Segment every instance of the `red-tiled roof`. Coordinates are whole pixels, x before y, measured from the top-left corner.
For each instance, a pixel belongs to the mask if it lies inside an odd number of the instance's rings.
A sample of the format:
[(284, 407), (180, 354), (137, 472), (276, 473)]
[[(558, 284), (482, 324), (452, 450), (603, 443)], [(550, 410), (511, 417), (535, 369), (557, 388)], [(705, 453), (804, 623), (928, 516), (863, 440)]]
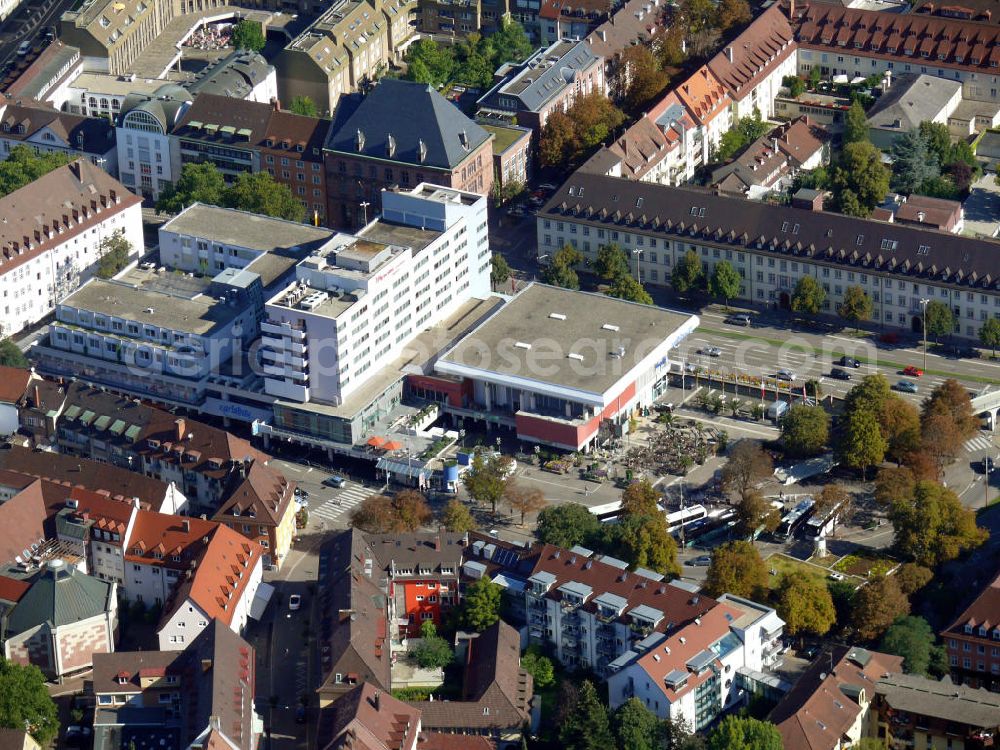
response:
[(30, 587), (29, 582), (8, 577), (0, 574), (0, 600), (15, 603), (19, 601), (24, 594)]
[(18, 402), (24, 395), (32, 376), (31, 371), (23, 368), (0, 366), (0, 402), (13, 404)]
[(240, 517), (245, 518), (252, 515), (254, 523), (272, 526), (278, 526), (292, 503), (294, 487), (281, 473), (267, 466), (262, 461), (254, 461), (247, 472), (246, 478), (241, 482), (215, 514), (214, 519), (220, 521), (226, 518)]
[(702, 66), (674, 91), (685, 106), (700, 124), (707, 124), (730, 105), (730, 100), (721, 82), (707, 66)]
[(358, 739), (364, 746), (377, 750), (395, 750), (412, 747), (417, 737), (420, 720), (420, 711), (395, 698), (389, 693), (364, 682), (341, 697), (332, 705), (332, 720), (329, 737), (321, 739), (319, 745), (326, 750), (356, 749)]
[(781, 3), (775, 3), (755, 19), (744, 31), (709, 62), (708, 66), (725, 87), (733, 99), (743, 99), (763, 79), (795, 51), (793, 32)]
[(18, 556), (22, 557), (26, 549), (46, 538), (45, 525), (47, 514), (43, 494), (42, 482), (37, 480), (9, 500), (0, 505), (0, 529), (4, 529), (0, 536), (0, 564), (13, 563)]
[(851, 51), (859, 55), (911, 62), (923, 65), (975, 71), (997, 70), (992, 64), (1000, 59), (1000, 29), (993, 25), (921, 15), (859, 10), (829, 4), (817, 3), (808, 6), (796, 19), (796, 36), (800, 46), (822, 49), (838, 48)]
[(998, 575), (982, 591), (958, 618), (946, 629), (945, 633), (964, 634), (965, 625), (973, 626), (973, 635), (978, 635), (979, 627), (985, 627), (987, 632), (985, 638), (991, 638), (991, 631), (995, 628), (1000, 628), (1000, 575)]

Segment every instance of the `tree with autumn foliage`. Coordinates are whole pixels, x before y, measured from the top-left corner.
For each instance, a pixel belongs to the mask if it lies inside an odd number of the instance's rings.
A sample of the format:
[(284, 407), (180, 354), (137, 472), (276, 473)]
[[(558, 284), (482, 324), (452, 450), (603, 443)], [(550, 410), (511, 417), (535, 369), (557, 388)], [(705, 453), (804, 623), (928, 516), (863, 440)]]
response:
[(898, 618), (910, 613), (910, 603), (893, 576), (885, 576), (871, 581), (858, 590), (853, 601), (852, 623), (861, 640), (870, 641), (880, 637)]
[(759, 552), (752, 543), (740, 539), (717, 547), (712, 554), (711, 562), (708, 568), (705, 587), (710, 596), (718, 597), (725, 593), (730, 593), (736, 596), (753, 599), (760, 597), (766, 592), (768, 581), (768, 569)]
[(640, 44), (626, 48), (622, 54), (618, 69), (618, 91), (623, 109), (633, 115), (638, 115), (663, 92), (669, 82), (669, 76), (662, 70), (660, 62), (647, 46)]
[(967, 550), (980, 546), (988, 537), (988, 533), (977, 526), (975, 513), (971, 509), (964, 507), (955, 492), (935, 482), (923, 480), (914, 482), (911, 495), (896, 498), (889, 509), (888, 516), (894, 531), (894, 545), (898, 554), (923, 566), (931, 568), (954, 559)]
[(580, 157), (612, 136), (615, 130), (621, 126), (625, 118), (624, 113), (602, 94), (597, 92), (577, 97), (565, 113), (554, 112), (548, 117), (539, 138), (539, 156), (545, 166), (569, 166)]
[(418, 491), (406, 489), (395, 493), (391, 498), (384, 495), (372, 495), (361, 502), (350, 514), (351, 525), (370, 533), (401, 533), (415, 531), (429, 522), (433, 515), (424, 495)]
[(520, 525), (524, 525), (526, 515), (540, 511), (548, 504), (541, 490), (534, 488), (528, 488), (514, 482), (510, 482), (505, 490), (504, 496), (511, 509), (520, 514)]
[(934, 415), (941, 414), (950, 419), (954, 424), (960, 439), (964, 441), (976, 434), (979, 429), (979, 421), (973, 412), (969, 392), (956, 380), (950, 378), (934, 389), (922, 406), (922, 417), (925, 421)]

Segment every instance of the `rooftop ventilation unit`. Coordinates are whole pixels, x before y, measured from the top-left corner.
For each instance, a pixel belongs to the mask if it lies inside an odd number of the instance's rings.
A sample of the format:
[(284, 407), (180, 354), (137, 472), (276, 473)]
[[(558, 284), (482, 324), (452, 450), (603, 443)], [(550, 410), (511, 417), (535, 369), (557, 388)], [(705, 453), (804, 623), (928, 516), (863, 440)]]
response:
[(514, 347), (526, 350), (531, 350), (531, 344), (523, 342), (517, 341), (519, 342), (515, 342)]
[(566, 320), (566, 314), (557, 313), (553, 312), (554, 313), (550, 313), (548, 317), (551, 319), (562, 321)]
[(610, 323), (606, 323), (602, 325), (602, 329), (605, 330), (616, 332), (620, 330), (619, 326)]

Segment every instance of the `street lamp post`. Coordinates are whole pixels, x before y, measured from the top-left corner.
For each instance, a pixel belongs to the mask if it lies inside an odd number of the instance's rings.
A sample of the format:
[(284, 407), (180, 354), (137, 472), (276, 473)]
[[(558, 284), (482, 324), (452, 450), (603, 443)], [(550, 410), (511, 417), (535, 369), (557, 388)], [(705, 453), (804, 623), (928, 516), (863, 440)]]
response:
[(640, 275), (639, 262), (643, 249), (639, 248), (632, 249), (632, 254), (635, 259), (635, 276), (637, 282), (641, 282)]
[(919, 300), (922, 310), (922, 325), (923, 347), (923, 370), (926, 371), (927, 365), (927, 336), (926, 313), (929, 302), (929, 298), (924, 298)]
[(367, 226), (367, 208), (372, 204), (367, 201), (361, 201), (359, 204), (363, 211), (363, 226)]

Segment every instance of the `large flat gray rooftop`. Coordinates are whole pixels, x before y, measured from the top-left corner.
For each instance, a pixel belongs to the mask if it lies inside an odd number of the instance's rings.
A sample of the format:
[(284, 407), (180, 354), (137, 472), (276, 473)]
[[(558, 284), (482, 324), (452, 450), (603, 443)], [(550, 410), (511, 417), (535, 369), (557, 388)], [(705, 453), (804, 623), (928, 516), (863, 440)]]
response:
[(233, 209), (203, 204), (194, 204), (161, 226), (160, 230), (197, 237), (218, 243), (242, 247), (262, 252), (270, 252), (274, 250), (300, 248), (307, 251), (302, 256), (314, 252), (332, 238), (337, 233), (332, 230)]
[(155, 291), (143, 286), (131, 286), (123, 283), (93, 279), (63, 301), (61, 305), (90, 311), (128, 320), (155, 325), (178, 331), (199, 335), (206, 335), (229, 324), (242, 312), (242, 308), (234, 308), (205, 295), (190, 297), (178, 296)]
[(436, 365), (440, 372), (459, 374), (493, 374), (518, 378), (596, 394), (603, 394), (658, 346), (684, 326), (694, 327), (693, 316), (653, 306), (628, 302), (603, 295), (569, 290), (533, 283), (442, 356)]
[(380, 219), (369, 225), (356, 236), (375, 242), (413, 248), (413, 255), (426, 247), (439, 237), (442, 233), (435, 230), (425, 229), (387, 222)]

